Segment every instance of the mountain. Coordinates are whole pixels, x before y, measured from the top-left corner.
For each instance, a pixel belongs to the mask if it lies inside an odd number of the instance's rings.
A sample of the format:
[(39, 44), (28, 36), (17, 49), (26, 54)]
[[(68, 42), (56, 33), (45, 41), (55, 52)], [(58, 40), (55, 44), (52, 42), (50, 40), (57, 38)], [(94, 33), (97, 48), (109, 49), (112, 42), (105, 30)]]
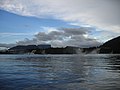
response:
[(57, 48), (59, 47), (54, 47), (54, 48), (50, 46), (52, 45), (43, 44), (39, 45), (26, 45), (28, 46), (21, 45), (10, 48), (8, 51), (10, 54), (18, 54), (29, 53), (33, 52), (32, 53), (34, 52), (34, 54), (76, 54), (76, 49), (77, 51), (78, 47), (72, 47), (68, 46), (64, 48), (59, 48), (61, 47)]
[(16, 53), (14, 54), (19, 53), (17, 54), (22, 53), (20, 54), (25, 53), (35, 52), (33, 53), (35, 54), (75, 54), (79, 53), (90, 54), (96, 53), (105, 54), (120, 54), (120, 36), (118, 37), (117, 37), (106, 42), (104, 44), (99, 47), (82, 48), (78, 47), (72, 47), (68, 46), (64, 48), (59, 48), (55, 47), (57, 48), (52, 48), (51, 45), (43, 45), (45, 44), (41, 45), (26, 45), (28, 46), (21, 45), (10, 48), (7, 53), (13, 54)]
[(120, 36), (117, 37), (108, 41), (102, 45), (100, 47), (100, 52), (98, 53), (104, 53), (102, 54), (107, 53), (120, 54)]
[(10, 50), (17, 50), (15, 51), (20, 50), (26, 50), (33, 49), (37, 49), (39, 48), (35, 45), (28, 45), (26, 46), (22, 45), (18, 45), (20, 46), (16, 46), (9, 49)]

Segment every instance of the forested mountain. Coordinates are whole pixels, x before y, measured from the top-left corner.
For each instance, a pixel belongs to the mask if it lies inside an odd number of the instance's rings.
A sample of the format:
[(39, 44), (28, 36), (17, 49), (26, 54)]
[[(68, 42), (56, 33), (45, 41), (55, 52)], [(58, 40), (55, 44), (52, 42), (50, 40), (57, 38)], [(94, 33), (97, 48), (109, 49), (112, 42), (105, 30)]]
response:
[(117, 37), (108, 41), (99, 47), (102, 48), (100, 49), (100, 53), (108, 53), (119, 54), (120, 52), (120, 36), (118, 37)]

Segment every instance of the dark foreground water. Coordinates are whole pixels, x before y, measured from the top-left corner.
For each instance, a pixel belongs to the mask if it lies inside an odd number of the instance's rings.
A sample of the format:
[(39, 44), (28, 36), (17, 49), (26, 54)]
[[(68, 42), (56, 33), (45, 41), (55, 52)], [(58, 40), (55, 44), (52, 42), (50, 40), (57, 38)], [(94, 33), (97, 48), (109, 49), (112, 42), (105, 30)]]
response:
[(120, 90), (120, 55), (100, 55), (95, 54), (91, 55), (0, 55), (0, 90)]

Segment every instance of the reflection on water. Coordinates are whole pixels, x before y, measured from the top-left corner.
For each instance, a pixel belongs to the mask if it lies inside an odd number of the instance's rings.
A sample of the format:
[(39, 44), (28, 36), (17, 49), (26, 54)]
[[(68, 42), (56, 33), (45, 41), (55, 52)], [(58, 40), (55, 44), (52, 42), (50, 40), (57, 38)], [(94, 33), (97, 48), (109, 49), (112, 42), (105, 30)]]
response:
[(0, 90), (120, 90), (120, 55), (99, 55), (95, 54), (91, 55), (87, 54), (89, 55), (0, 55)]

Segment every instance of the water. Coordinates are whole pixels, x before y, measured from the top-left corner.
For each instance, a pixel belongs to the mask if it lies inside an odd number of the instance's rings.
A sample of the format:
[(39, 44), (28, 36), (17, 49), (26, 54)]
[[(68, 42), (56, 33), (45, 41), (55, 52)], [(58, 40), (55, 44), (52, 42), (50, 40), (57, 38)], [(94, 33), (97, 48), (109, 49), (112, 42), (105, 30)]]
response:
[(120, 55), (108, 55), (89, 54), (85, 55), (0, 55), (0, 90), (120, 90)]

